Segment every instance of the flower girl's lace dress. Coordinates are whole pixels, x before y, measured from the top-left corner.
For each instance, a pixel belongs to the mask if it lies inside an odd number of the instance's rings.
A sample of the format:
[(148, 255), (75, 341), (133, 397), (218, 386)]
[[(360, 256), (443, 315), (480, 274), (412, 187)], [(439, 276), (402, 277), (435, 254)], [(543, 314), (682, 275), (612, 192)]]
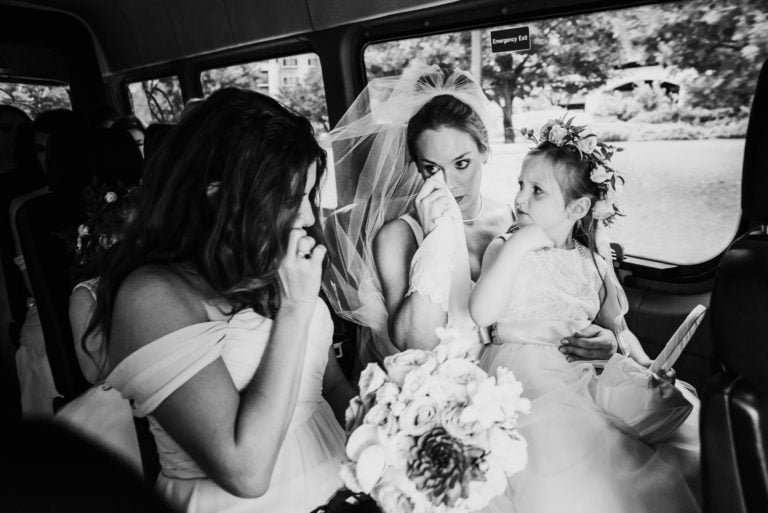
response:
[(512, 478), (511, 485), (518, 513), (633, 513), (684, 512), (699, 511), (698, 505), (673, 452), (650, 446), (614, 428), (596, 406), (589, 389), (595, 374), (592, 364), (584, 362), (569, 363), (559, 349), (561, 339), (589, 326), (600, 310), (601, 275), (605, 272), (605, 261), (596, 255), (600, 274), (588, 250), (577, 242), (574, 250), (547, 249), (529, 253), (522, 262), (508, 308), (493, 330), (494, 343), (486, 346), (479, 365), (492, 374), (499, 365), (510, 369), (523, 385), (525, 395), (533, 401), (531, 414), (521, 418), (520, 431), (529, 443), (529, 460), (527, 468)]

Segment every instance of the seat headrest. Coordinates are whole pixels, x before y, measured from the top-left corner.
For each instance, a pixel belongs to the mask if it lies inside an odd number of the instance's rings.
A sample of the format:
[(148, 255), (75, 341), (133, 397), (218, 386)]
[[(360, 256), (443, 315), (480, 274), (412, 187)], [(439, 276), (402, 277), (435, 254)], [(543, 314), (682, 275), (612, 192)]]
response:
[(88, 166), (99, 183), (110, 183), (118, 181), (128, 186), (138, 184), (141, 178), (143, 163), (142, 155), (133, 138), (127, 131), (113, 128), (95, 130), (88, 148)]
[(154, 155), (171, 130), (176, 125), (172, 124), (160, 124), (157, 123), (148, 125), (145, 135), (145, 143), (144, 147), (145, 159), (148, 160), (153, 155)]
[(80, 190), (90, 182), (91, 174), (86, 162), (87, 140), (87, 134), (79, 126), (65, 129), (56, 130), (49, 135), (46, 152), (46, 163), (49, 188), (53, 191), (70, 190)]
[(710, 314), (712, 341), (715, 354), (728, 370), (744, 377), (755, 387), (768, 390), (768, 340), (765, 335), (766, 321), (768, 310), (768, 235), (760, 234), (746, 237), (735, 244), (724, 256), (720, 264), (711, 297)]
[(750, 223), (768, 224), (768, 173), (765, 168), (768, 164), (768, 59), (763, 65), (759, 76), (750, 113), (745, 144), (741, 194), (743, 215)]

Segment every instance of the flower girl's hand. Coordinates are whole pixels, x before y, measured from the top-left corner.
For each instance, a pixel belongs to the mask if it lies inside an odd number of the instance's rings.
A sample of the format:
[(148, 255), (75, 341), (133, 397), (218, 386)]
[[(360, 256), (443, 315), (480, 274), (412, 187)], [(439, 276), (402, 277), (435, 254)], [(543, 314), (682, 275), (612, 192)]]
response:
[(651, 378), (651, 383), (653, 387), (657, 389), (657, 393), (664, 399), (671, 397), (674, 392), (675, 388), (676, 373), (673, 368), (668, 370), (662, 370)]
[(445, 214), (449, 210), (451, 201), (455, 201), (448, 187), (442, 178), (442, 174), (440, 173), (427, 179), (424, 183), (415, 200), (416, 212), (419, 222), (422, 227), (425, 236), (429, 234), (436, 226), (436, 220)]
[(308, 304), (314, 305), (319, 293), (322, 271), (322, 262), (327, 250), (323, 245), (317, 245), (315, 240), (307, 234), (305, 230), (300, 228), (293, 228), (289, 236), (287, 251), (278, 270), (281, 286), (281, 306)]
[(546, 234), (543, 229), (536, 225), (527, 225), (518, 229), (511, 240), (514, 240), (516, 245), (520, 245), (528, 251), (534, 251), (540, 249), (553, 247), (554, 243)]

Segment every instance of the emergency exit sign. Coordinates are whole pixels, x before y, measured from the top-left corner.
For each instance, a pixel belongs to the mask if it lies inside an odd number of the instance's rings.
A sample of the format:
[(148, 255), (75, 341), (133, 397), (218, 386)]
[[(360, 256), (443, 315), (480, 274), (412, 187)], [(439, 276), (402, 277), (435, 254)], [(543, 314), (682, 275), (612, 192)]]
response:
[(520, 51), (527, 51), (531, 49), (531, 44), (529, 32), (529, 26), (491, 31), (491, 48), (493, 53), (501, 52)]

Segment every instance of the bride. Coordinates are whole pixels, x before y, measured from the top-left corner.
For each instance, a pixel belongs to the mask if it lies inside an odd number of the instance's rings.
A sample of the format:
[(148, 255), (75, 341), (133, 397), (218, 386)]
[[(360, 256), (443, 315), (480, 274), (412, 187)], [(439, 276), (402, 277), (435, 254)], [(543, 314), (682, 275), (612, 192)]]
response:
[(147, 169), (136, 216), (100, 281), (94, 318), (88, 330), (105, 333), (110, 370), (106, 382), (132, 401), (134, 416), (148, 416), (160, 457), (159, 491), (178, 509), (193, 512), (306, 512), (326, 502), (341, 485), (338, 474), (345, 436), (337, 421), (352, 394), (334, 358), (329, 356), (333, 326), (328, 310), (318, 297), (325, 248), (311, 235), (316, 215), (318, 183), (325, 169), (325, 154), (316, 143), (309, 122), (264, 95), (235, 89), (223, 89), (213, 94), (175, 128)]
[[(434, 67), (416, 66), (399, 77), (372, 79), (324, 142), (333, 151), (336, 176), (359, 177), (353, 201), (334, 212), (323, 221), (332, 264), (324, 277), (323, 289), (338, 314), (365, 327), (358, 338), (361, 361), (381, 361), (385, 356), (406, 348), (431, 348), (437, 343), (435, 327), (446, 326), (485, 334), (476, 328), (468, 314), (467, 303), (471, 286), (480, 274), (482, 256), (491, 240), (514, 223), (512, 206), (481, 196), (482, 169), (490, 154), (486, 115), (488, 99), (469, 74), (452, 72)], [(607, 359), (616, 351), (617, 343), (611, 331), (593, 324), (569, 337), (561, 350), (572, 358)]]

